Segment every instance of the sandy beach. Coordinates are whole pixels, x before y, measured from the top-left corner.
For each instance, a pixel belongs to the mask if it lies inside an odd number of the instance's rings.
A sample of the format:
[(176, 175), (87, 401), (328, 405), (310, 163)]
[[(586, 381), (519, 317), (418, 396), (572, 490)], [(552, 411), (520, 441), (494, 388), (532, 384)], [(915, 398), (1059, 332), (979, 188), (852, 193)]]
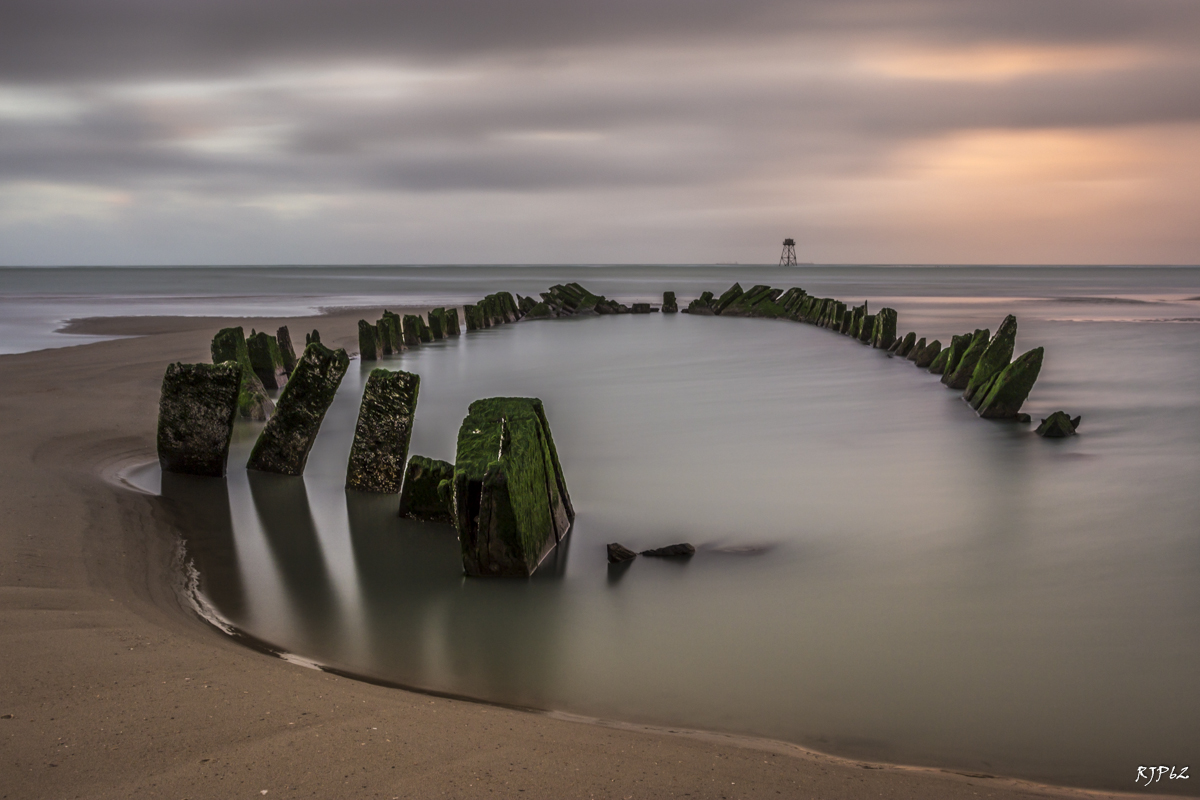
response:
[(137, 337), (0, 358), (4, 525), (0, 529), (0, 741), (0, 798), (469, 797), (605, 798), (900, 797), (1108, 797), (1117, 795), (1033, 784), (1001, 777), (844, 760), (778, 742), (699, 732), (677, 732), (455, 700), (364, 683), (284, 661), (238, 644), (199, 618), (177, 592), (181, 579), (178, 536), (161, 499), (123, 488), (113, 478), (122, 468), (154, 460), (159, 386), (167, 363), (208, 361), (211, 334), (228, 323), (271, 330), (286, 321), (301, 344), (303, 331), (318, 327), (325, 343), (357, 351), (355, 320), (379, 311), (355, 311), (297, 320), (182, 318), (107, 319), (73, 324), (72, 331)]

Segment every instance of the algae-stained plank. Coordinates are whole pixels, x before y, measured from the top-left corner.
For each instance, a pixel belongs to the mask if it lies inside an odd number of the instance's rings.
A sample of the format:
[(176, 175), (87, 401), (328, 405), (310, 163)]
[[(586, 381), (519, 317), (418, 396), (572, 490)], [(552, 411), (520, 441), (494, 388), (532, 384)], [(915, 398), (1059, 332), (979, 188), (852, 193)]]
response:
[(294, 369), (297, 359), (287, 325), (279, 327), (276, 334), (276, 339), (279, 351), (282, 358), (284, 367), (289, 376)]
[(361, 360), (366, 361), (378, 360), (381, 355), (380, 339), (378, 328), (365, 320), (358, 320), (359, 336), (359, 351)]
[(990, 330), (977, 328), (957, 364), (952, 367), (948, 364), (946, 373), (943, 375), (942, 382), (950, 388), (960, 390), (966, 389), (975, 368), (987, 347), (990, 339)]
[(237, 414), (242, 368), (235, 360), (216, 364), (171, 364), (166, 368), (161, 391), (157, 435), (157, 450), (161, 468), (165, 471), (216, 477), (224, 476), (229, 447)]
[(354, 490), (381, 493), (399, 493), (401, 489), (419, 391), (420, 377), (412, 373), (376, 368), (369, 374), (364, 391), (347, 468), (347, 487)]
[(675, 293), (671, 291), (665, 291), (663, 294), (663, 300), (661, 308), (662, 313), (678, 313), (678, 305)]
[(460, 319), (457, 306), (448, 310), (449, 331), (449, 335), (456, 336), (460, 335), (461, 333)]
[(428, 325), (434, 339), (440, 340), (446, 338), (445, 309), (440, 307), (431, 310), (428, 315)]
[(975, 366), (963, 394), (964, 399), (971, 401), (977, 393), (1007, 366), (1011, 361), (1015, 346), (1015, 338), (1017, 330), (1017, 321), (1015, 316), (1009, 314), (1003, 321), (996, 334), (987, 345)]
[(936, 339), (927, 344), (913, 360), (916, 367), (923, 369), (930, 369), (933, 364), (940, 356), (942, 352), (942, 347), (940, 341)]
[(266, 421), (274, 411), (274, 405), (251, 365), (243, 330), (240, 326), (220, 330), (214, 337), (211, 344), (212, 359), (214, 363), (237, 362), (242, 368), (241, 382), (238, 401), (238, 413), (244, 418), (259, 421)]
[(324, 417), (348, 368), (349, 358), (343, 349), (332, 351), (319, 342), (311, 342), (300, 357), (296, 369), (281, 395), (274, 415), (260, 434), (253, 449), (247, 466), (251, 469), (290, 475), (302, 475), (311, 448)]
[(419, 317), (415, 315), (404, 315), (403, 320), (403, 344), (409, 347), (417, 346), (421, 344), (421, 321)]
[(530, 576), (547, 552), (566, 535), (575, 516), (541, 400), (530, 398), (490, 398), (473, 402), (459, 432), (454, 477), (455, 521), (459, 531), (465, 572), (469, 575)]
[(1044, 349), (1039, 347), (1025, 353), (1004, 368), (991, 382), (982, 401), (978, 404), (978, 413), (982, 418), (997, 419), (1016, 417), (1039, 375), (1043, 360)]
[(926, 338), (922, 337), (911, 347), (905, 357), (910, 361), (917, 362), (927, 346)]
[(276, 338), (265, 332), (256, 332), (252, 330), (251, 335), (247, 340), (247, 346), (252, 367), (266, 389), (280, 389), (284, 387), (288, 379), (288, 374), (285, 368)]
[(884, 307), (876, 314), (870, 342), (873, 347), (886, 350), (891, 347), (896, 338), (898, 314), (895, 309)]
[(454, 465), (447, 462), (414, 455), (409, 460), (404, 477), (404, 483), (400, 498), (399, 515), (425, 521), (454, 523), (453, 489)]

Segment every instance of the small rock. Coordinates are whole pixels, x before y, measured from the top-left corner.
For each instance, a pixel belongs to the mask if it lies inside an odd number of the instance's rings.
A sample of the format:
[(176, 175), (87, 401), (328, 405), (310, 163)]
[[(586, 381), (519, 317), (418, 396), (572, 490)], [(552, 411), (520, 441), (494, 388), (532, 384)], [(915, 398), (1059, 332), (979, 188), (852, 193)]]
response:
[(637, 553), (616, 542), (607, 544), (607, 553), (609, 563), (619, 563), (628, 561), (636, 558)]
[(695, 547), (689, 543), (681, 543), (642, 551), (640, 555), (655, 557), (687, 557), (695, 554)]
[(1035, 432), (1039, 435), (1048, 438), (1062, 438), (1074, 435), (1081, 420), (1081, 415), (1072, 419), (1064, 412), (1060, 410), (1053, 413), (1048, 418), (1044, 419)]

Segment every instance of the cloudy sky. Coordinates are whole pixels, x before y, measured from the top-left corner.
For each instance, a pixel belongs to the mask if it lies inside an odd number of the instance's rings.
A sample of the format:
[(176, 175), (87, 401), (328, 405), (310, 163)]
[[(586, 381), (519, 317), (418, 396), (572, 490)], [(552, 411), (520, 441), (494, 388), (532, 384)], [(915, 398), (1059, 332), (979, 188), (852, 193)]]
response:
[(1200, 3), (1195, 0), (271, 0), (5, 0), (0, 5), (0, 264), (773, 262), (784, 236), (795, 236), (802, 261), (911, 263), (1200, 263)]

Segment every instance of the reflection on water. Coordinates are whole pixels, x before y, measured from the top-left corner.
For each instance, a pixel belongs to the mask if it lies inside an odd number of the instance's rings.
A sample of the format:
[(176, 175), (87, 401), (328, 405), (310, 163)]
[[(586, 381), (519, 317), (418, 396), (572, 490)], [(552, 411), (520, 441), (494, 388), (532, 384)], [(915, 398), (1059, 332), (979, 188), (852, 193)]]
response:
[[(998, 322), (1009, 309), (1021, 318), (1018, 351), (1045, 344), (1047, 363), (1028, 409), (1036, 418), (1060, 407), (1083, 416), (1080, 437), (1040, 441), (1028, 425), (982, 422), (933, 376), (823, 330), (782, 322), (661, 315), (522, 323), (421, 347), (385, 363), (417, 372), (423, 379), (411, 453), (453, 460), (456, 431), (470, 401), (486, 395), (536, 395), (544, 399), (578, 516), (566, 545), (529, 581), (464, 579), (453, 528), (399, 519), (396, 498), (345, 491), (344, 468), (361, 390), (372, 363), (350, 370), (301, 479), (246, 473), (242, 465), (256, 429), (240, 429), (227, 482), (164, 476), (163, 491), (203, 577), (203, 590), (228, 619), (268, 642), (342, 669), (430, 689), (605, 717), (738, 731), (791, 740), (854, 756), (946, 765), (1091, 785), (1127, 787), (1140, 763), (1189, 763), (1200, 735), (1200, 412), (1199, 327), (1182, 325), (1051, 322), (1063, 309), (1046, 300), (972, 304), (900, 298), (901, 327), (931, 338)], [(607, 566), (604, 544), (615, 539), (636, 550), (689, 540), (699, 551), (687, 560), (640, 558), (624, 566)]]

